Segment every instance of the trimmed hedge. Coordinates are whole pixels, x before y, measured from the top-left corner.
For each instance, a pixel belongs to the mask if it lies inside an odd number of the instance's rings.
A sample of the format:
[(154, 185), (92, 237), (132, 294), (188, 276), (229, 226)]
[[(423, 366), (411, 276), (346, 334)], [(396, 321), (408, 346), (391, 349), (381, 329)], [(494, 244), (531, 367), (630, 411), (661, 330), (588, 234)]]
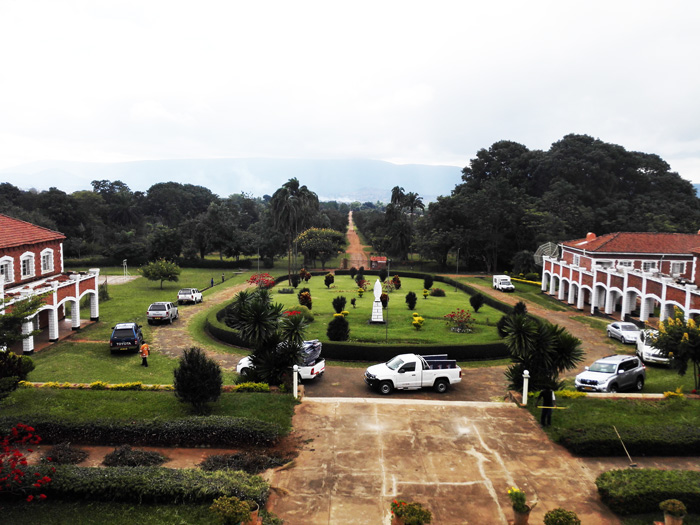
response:
[(170, 469), (162, 467), (117, 467), (103, 468), (60, 465), (55, 467), (54, 473), (49, 466), (41, 465), (37, 470), (43, 475), (48, 476), (53, 480), (42, 489), (49, 496), (63, 499), (128, 502), (133, 503), (166, 503), (170, 504), (193, 503), (208, 503), (221, 496), (235, 496), (241, 499), (256, 501), (261, 507), (265, 504), (269, 493), (269, 484), (260, 477), (237, 471), (224, 470), (208, 472), (200, 469)]
[[(700, 428), (692, 425), (670, 425), (665, 427), (653, 426), (619, 427), (618, 431), (628, 451), (631, 456), (700, 456)], [(624, 450), (612, 426), (592, 426), (584, 428), (564, 429), (556, 441), (578, 456), (624, 456)]]
[[(500, 359), (509, 357), (509, 353), (504, 343), (499, 342), (495, 343), (471, 345), (420, 345), (398, 344), (390, 345), (384, 344), (333, 342), (329, 341), (323, 343), (323, 356), (327, 359), (343, 361), (387, 361), (396, 355), (404, 353), (437, 354), (447, 354), (449, 358), (461, 361)], [(218, 311), (210, 313), (206, 320), (206, 329), (209, 334), (223, 342), (236, 346), (246, 348), (245, 344), (235, 331), (225, 325), (224, 321), (226, 313), (224, 308)], [(475, 295), (480, 292), (468, 285), (455, 281), (448, 277), (437, 275), (433, 279), (459, 289), (471, 295)], [(512, 307), (485, 295), (484, 303), (506, 314), (512, 313)], [(400, 272), (400, 277), (423, 279), (427, 274), (415, 272)], [(335, 270), (335, 276), (341, 275), (350, 276), (350, 270)], [(380, 271), (374, 270), (366, 270), (365, 275), (378, 275)], [(286, 275), (275, 278), (275, 282), (279, 283), (288, 279)], [(325, 275), (326, 272), (310, 272), (314, 275)]]
[(697, 512), (700, 508), (700, 472), (679, 470), (636, 469), (606, 471), (596, 479), (596, 485), (602, 500), (613, 512), (622, 515), (645, 513), (659, 513), (659, 503), (668, 499), (677, 499), (683, 502), (690, 512)]
[[(176, 264), (183, 268), (201, 268), (224, 269), (250, 269), (257, 260), (249, 259), (242, 259), (238, 261), (227, 261), (203, 259), (198, 258), (192, 259), (178, 258)], [(121, 266), (122, 261), (105, 257), (95, 256), (80, 259), (68, 258), (64, 260), (64, 267), (69, 268), (81, 268), (85, 267), (94, 268), (98, 268), (114, 266)]]
[[(120, 445), (125, 443), (144, 446), (176, 446), (187, 447), (210, 446), (233, 447), (255, 445), (268, 446), (276, 442), (282, 433), (278, 425), (252, 419), (220, 416), (192, 417), (168, 420), (142, 420), (128, 421), (120, 420), (60, 421), (29, 416), (22, 421), (34, 427), (45, 443), (58, 443), (66, 441), (77, 444), (92, 445)], [(0, 417), (0, 433), (6, 435), (16, 423), (16, 416), (10, 417)]]

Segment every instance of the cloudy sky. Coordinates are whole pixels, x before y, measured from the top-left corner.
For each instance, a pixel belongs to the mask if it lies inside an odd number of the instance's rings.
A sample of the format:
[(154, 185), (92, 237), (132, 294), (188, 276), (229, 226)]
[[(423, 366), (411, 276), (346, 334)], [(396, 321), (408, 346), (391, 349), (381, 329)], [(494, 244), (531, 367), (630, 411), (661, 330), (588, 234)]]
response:
[(659, 154), (685, 178), (700, 183), (700, 15), (699, 1), (422, 1), (192, 1), (0, 0), (0, 169), (43, 159), (110, 162), (155, 159), (250, 157), (330, 159), (368, 158), (395, 162), (465, 166), (478, 150), (506, 138), (533, 149), (545, 149), (568, 133), (584, 133), (634, 150)]

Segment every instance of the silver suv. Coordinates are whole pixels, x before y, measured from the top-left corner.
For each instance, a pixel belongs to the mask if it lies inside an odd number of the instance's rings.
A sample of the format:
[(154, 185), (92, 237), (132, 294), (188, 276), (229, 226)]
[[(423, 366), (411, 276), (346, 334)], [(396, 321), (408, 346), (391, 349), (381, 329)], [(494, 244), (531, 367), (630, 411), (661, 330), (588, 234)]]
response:
[(580, 391), (603, 392), (617, 392), (624, 389), (633, 389), (640, 392), (643, 388), (646, 376), (645, 366), (636, 356), (620, 355), (611, 355), (596, 361), (589, 367), (585, 367), (585, 371), (577, 375), (575, 381), (575, 388)]
[(158, 322), (167, 322), (171, 324), (175, 320), (179, 318), (178, 308), (173, 303), (167, 302), (157, 302), (150, 305), (147, 311), (147, 320), (149, 325)]

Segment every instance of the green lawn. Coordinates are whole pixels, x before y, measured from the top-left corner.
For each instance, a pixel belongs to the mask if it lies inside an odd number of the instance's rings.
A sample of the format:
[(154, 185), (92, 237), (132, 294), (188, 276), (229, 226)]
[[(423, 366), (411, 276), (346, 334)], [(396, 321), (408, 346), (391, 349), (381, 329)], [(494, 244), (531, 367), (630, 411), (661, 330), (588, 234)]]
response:
[[(284, 304), (286, 308), (293, 309), (298, 303), (297, 294), (301, 288), (307, 287), (311, 290), (312, 312), (315, 318), (307, 333), (306, 338), (327, 340), (326, 328), (333, 316), (332, 300), (338, 296), (344, 296), (348, 300), (345, 308), (349, 313), (347, 319), (350, 325), (350, 340), (360, 342), (381, 342), (419, 344), (465, 344), (488, 343), (500, 341), (494, 326), (503, 314), (499, 311), (485, 305), (475, 315), (469, 303), (469, 295), (437, 282), (433, 287), (445, 289), (446, 297), (423, 297), (423, 279), (401, 278), (402, 288), (390, 293), (389, 308), (383, 310), (383, 315), (388, 324), (369, 324), (374, 300), (372, 288), (377, 278), (372, 276), (370, 289), (360, 298), (354, 281), (348, 276), (336, 276), (334, 284), (329, 288), (325, 287), (323, 276), (315, 276), (307, 283), (299, 286), (292, 295), (276, 293), (282, 285), (272, 289), (274, 301)], [(469, 310), (476, 322), (474, 333), (462, 334), (450, 331), (443, 316), (457, 309)], [(418, 297), (415, 310), (409, 310), (405, 302), (405, 295), (412, 290)], [(425, 320), (422, 330), (418, 331), (411, 325), (413, 312), (419, 313)], [(354, 309), (350, 303), (353, 297), (357, 301)]]
[[(179, 364), (177, 359), (154, 353), (149, 359), (149, 368), (142, 367), (140, 358), (136, 354), (130, 353), (111, 355), (109, 348), (109, 338), (115, 323), (132, 321), (142, 325), (145, 341), (151, 341), (153, 328), (146, 323), (146, 310), (151, 303), (157, 301), (175, 301), (179, 289), (183, 287), (206, 287), (212, 275), (218, 275), (219, 280), (213, 291), (234, 286), (243, 282), (249, 277), (250, 273), (232, 275), (226, 270), (227, 280), (221, 284), (221, 270), (201, 269), (183, 269), (179, 282), (164, 282), (162, 291), (159, 283), (140, 278), (126, 284), (108, 286), (109, 300), (100, 302), (100, 321), (83, 329), (73, 337), (95, 342), (78, 343), (67, 340), (57, 344), (32, 356), (37, 368), (28, 376), (30, 381), (43, 382), (50, 381), (87, 383), (99, 380), (115, 383), (140, 381), (146, 384), (171, 384), (173, 380), (173, 370)], [(191, 331), (201, 345), (218, 350), (230, 348), (214, 342), (204, 334), (203, 325), (206, 311), (193, 318)], [(232, 384), (232, 374), (224, 373), (224, 384)], [(212, 293), (207, 290), (204, 294), (204, 304), (208, 305), (207, 299)], [(211, 304), (209, 308), (220, 308), (215, 304)]]
[[(20, 388), (7, 398), (0, 402), (0, 413), (4, 416), (17, 416), (19, 421), (26, 417), (39, 416), (56, 419), (87, 421), (95, 419), (141, 420), (162, 419), (175, 419), (192, 416), (191, 405), (177, 401), (174, 392), (131, 391), (77, 390), (46, 388)], [(287, 433), (291, 428), (291, 419), (296, 401), (289, 395), (253, 393), (223, 393), (218, 402), (211, 404), (211, 414), (234, 417), (245, 417), (278, 424)]]
[[(589, 427), (595, 425), (637, 426), (662, 427), (672, 424), (682, 424), (700, 425), (700, 412), (697, 408), (697, 402), (689, 400), (673, 399), (655, 401), (632, 399), (595, 399), (591, 397), (570, 399), (558, 396), (557, 403), (558, 407), (569, 407), (564, 410), (556, 410), (553, 416), (552, 426), (545, 429), (551, 438), (556, 441), (563, 429)], [(528, 409), (539, 419), (540, 410), (536, 408), (536, 404), (532, 398), (528, 404)]]
[[(565, 311), (569, 309), (566, 305), (554, 298), (546, 294), (542, 293), (540, 286), (526, 283), (514, 282), (515, 290), (511, 294), (525, 301), (532, 302), (543, 308), (553, 311)], [(492, 276), (467, 277), (460, 277), (458, 280), (467, 284), (479, 284), (483, 286), (492, 286)], [(494, 290), (492, 295), (496, 300), (502, 292)]]

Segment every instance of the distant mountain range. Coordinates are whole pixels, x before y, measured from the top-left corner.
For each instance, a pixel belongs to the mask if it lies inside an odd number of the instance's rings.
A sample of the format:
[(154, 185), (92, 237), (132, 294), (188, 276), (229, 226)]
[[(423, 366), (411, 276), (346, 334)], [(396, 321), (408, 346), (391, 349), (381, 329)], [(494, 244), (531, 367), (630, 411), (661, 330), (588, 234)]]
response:
[(222, 197), (243, 192), (256, 197), (273, 194), (282, 184), (294, 177), (318, 195), (320, 200), (389, 202), (392, 187), (401, 186), (407, 192), (414, 192), (420, 195), (426, 204), (441, 195), (449, 195), (456, 185), (461, 183), (461, 167), (412, 164), (401, 165), (375, 160), (319, 160), (251, 158), (247, 159), (198, 159), (141, 161), (117, 163), (99, 163), (56, 161), (42, 161), (0, 170), (0, 181), (10, 183), (24, 190), (35, 189), (40, 191), (55, 187), (67, 193), (92, 189), (91, 180), (122, 180), (133, 191), (145, 191), (155, 183), (172, 181), (203, 186)]

